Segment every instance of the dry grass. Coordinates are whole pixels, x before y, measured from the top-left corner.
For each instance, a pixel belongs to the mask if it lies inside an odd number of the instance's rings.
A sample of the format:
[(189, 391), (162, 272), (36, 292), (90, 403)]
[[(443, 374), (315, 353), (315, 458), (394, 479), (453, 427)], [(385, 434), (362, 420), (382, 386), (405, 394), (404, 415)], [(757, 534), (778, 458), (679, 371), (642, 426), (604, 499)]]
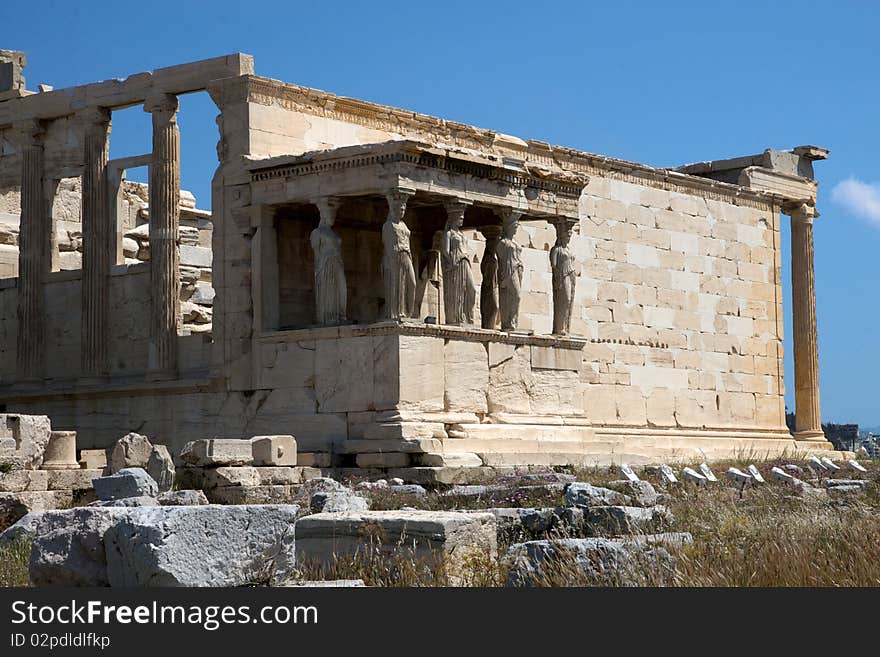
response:
[(31, 545), (29, 541), (20, 540), (0, 548), (0, 587), (24, 587), (29, 585), (28, 566)]

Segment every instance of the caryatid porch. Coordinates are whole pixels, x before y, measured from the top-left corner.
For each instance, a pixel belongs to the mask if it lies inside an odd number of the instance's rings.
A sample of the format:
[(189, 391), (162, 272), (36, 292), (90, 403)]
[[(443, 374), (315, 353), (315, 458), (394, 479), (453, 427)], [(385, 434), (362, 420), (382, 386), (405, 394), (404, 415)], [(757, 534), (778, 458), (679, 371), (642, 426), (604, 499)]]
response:
[[(254, 359), (260, 363), (275, 357), (283, 345), (316, 345), (315, 386), (317, 412), (346, 413), (348, 432), (335, 446), (362, 467), (451, 464), (465, 452), (492, 450), (493, 436), (522, 434), (518, 448), (536, 454), (547, 450), (538, 435), (549, 434), (556, 458), (565, 450), (582, 460), (585, 441), (591, 439), (579, 392), (584, 339), (568, 336), (578, 269), (568, 244), (578, 216), (578, 200), (587, 178), (577, 174), (528, 171), (521, 163), (409, 141), (401, 141), (251, 162), (252, 256), (255, 351), (275, 354)], [(546, 276), (524, 277), (521, 248), (515, 239), (519, 223), (528, 221), (549, 222), (556, 228), (556, 242), (547, 252)], [(519, 306), (530, 285), (553, 299), (552, 335), (519, 328)], [(277, 385), (277, 374), (256, 366), (257, 387)], [(559, 420), (551, 430), (547, 425), (549, 415)]]

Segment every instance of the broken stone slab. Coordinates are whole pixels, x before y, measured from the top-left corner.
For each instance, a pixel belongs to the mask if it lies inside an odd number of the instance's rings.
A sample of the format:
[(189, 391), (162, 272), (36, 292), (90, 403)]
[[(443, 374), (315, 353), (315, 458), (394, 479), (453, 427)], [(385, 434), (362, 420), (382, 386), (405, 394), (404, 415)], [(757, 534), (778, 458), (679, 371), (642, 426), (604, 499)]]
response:
[(48, 488), (51, 490), (68, 490), (79, 491), (90, 490), (94, 487), (92, 483), (94, 479), (104, 476), (106, 473), (104, 469), (81, 469), (77, 470), (57, 470), (48, 472)]
[(652, 507), (656, 505), (660, 497), (651, 483), (647, 481), (639, 480), (634, 481), (628, 480), (615, 480), (608, 483), (607, 487), (622, 493), (630, 497), (632, 505), (644, 507)]
[(399, 485), (389, 486), (388, 489), (391, 493), (405, 495), (410, 495), (418, 497), (423, 497), (427, 495), (427, 491), (423, 486), (416, 484), (403, 484)]
[(159, 494), (157, 500), (161, 506), (188, 506), (207, 505), (208, 501), (203, 491), (199, 490), (174, 490)]
[(565, 489), (565, 501), (567, 506), (577, 506), (586, 507), (608, 505), (627, 506), (630, 501), (629, 497), (617, 491), (606, 488), (593, 486), (588, 483), (578, 482), (568, 483)]
[(682, 477), (684, 480), (699, 486), (705, 485), (708, 481), (707, 477), (693, 469), (689, 467), (684, 467), (682, 471)]
[(851, 459), (846, 462), (848, 467), (853, 470), (863, 473), (867, 473), (867, 469), (863, 466), (853, 459)]
[(102, 470), (108, 467), (108, 458), (107, 451), (103, 449), (84, 449), (80, 451), (80, 458), (79, 462), (82, 469), (95, 469)]
[(148, 465), (153, 446), (147, 437), (141, 434), (131, 432), (119, 439), (111, 450), (108, 463), (111, 475), (125, 468), (135, 467), (144, 468)]
[(253, 459), (251, 443), (249, 440), (231, 439), (202, 439), (189, 442), (182, 449), (180, 456), (183, 461), (188, 464), (202, 467), (250, 465)]
[(718, 480), (716, 476), (708, 464), (704, 462), (700, 464), (699, 469), (703, 476), (710, 482), (717, 482)]
[(0, 472), (0, 492), (44, 491), (49, 489), (49, 471), (39, 470), (13, 470), (5, 473)]
[(784, 483), (794, 486), (802, 482), (781, 468), (775, 466), (771, 468), (771, 476), (775, 479)]
[(470, 513), (443, 511), (410, 511), (396, 510), (349, 513), (321, 513), (301, 518), (295, 525), (298, 564), (315, 563), (322, 566), (329, 566), (339, 557), (350, 557), (370, 547), (384, 554), (408, 558), (433, 560), (443, 558), (453, 579), (457, 577), (460, 566), (470, 558), (479, 555), (493, 559), (497, 558), (496, 518), (490, 513)]
[(73, 496), (72, 491), (29, 491), (0, 493), (0, 526), (7, 527), (12, 525), (29, 513), (69, 508), (73, 503)]
[(344, 492), (317, 492), (312, 495), (310, 501), (310, 509), (312, 513), (325, 513), (356, 512), (369, 510), (369, 500), (351, 491)]
[(861, 486), (853, 485), (841, 485), (827, 488), (827, 493), (833, 496), (838, 496), (848, 494), (856, 494), (864, 492), (865, 489)]
[(665, 483), (670, 484), (674, 484), (679, 483), (674, 470), (670, 466), (663, 464), (658, 467), (659, 474), (661, 478)]
[(203, 488), (214, 488), (236, 486), (255, 487), (261, 485), (261, 478), (259, 473), (254, 466), (223, 466), (215, 468), (206, 468), (202, 470), (201, 475)]
[(123, 469), (112, 475), (97, 478), (93, 480), (93, 486), (99, 500), (106, 501), (134, 497), (146, 496), (155, 497), (158, 493), (158, 486), (155, 480), (142, 468), (131, 467)]
[(736, 483), (741, 484), (746, 484), (750, 483), (754, 481), (751, 475), (744, 472), (734, 467), (729, 467), (727, 473), (728, 479)]
[(289, 485), (300, 484), (302, 481), (302, 468), (283, 466), (255, 466), (254, 468), (258, 473), (260, 485)]
[(149, 457), (146, 469), (147, 473), (157, 482), (159, 492), (166, 492), (173, 488), (176, 471), (174, 463), (168, 448), (164, 445), (154, 445)]
[(273, 435), (271, 436), (257, 436), (251, 439), (253, 464), (259, 466), (297, 466), (297, 443), (293, 435)]
[(640, 481), (640, 478), (638, 476), (629, 465), (625, 463), (620, 463), (619, 468), (625, 479), (629, 481), (634, 482)]
[(88, 505), (90, 506), (111, 507), (130, 507), (153, 506), (160, 506), (159, 502), (155, 497), (145, 496), (138, 496), (109, 500), (99, 500)]
[(656, 584), (656, 580), (646, 573), (653, 572), (655, 578), (668, 579), (674, 571), (676, 561), (662, 545), (607, 538), (566, 538), (551, 540), (540, 540), (512, 545), (503, 559), (509, 568), (507, 586), (532, 586), (538, 584), (555, 584), (571, 582), (575, 584), (591, 583), (609, 585), (626, 586)]
[(837, 471), (842, 469), (828, 457), (822, 457), (821, 462), (826, 466), (828, 470)]
[(111, 586), (152, 586), (223, 587), (271, 584), (291, 579), (294, 565), (294, 525), (300, 513), (298, 505), (259, 505), (225, 506), (208, 505), (204, 506), (172, 506), (133, 509), (110, 526), (105, 535), (108, 581)]
[(593, 536), (600, 535), (604, 536), (613, 535), (648, 534), (663, 531), (672, 524), (673, 518), (671, 512), (664, 507), (660, 506), (649, 508), (626, 506), (600, 506), (587, 509), (584, 513), (584, 521), (587, 532)]
[(826, 479), (825, 484), (826, 488), (855, 487), (862, 489), (867, 488), (868, 482), (864, 480), (844, 479)]
[(831, 469), (819, 458), (815, 456), (810, 456), (807, 460), (809, 465), (818, 473), (829, 470)]
[(32, 586), (109, 586), (104, 540), (104, 535), (112, 524), (121, 516), (133, 510), (129, 508), (81, 507), (63, 511), (48, 511), (41, 516), (33, 543), (29, 564), (29, 575)]
[(48, 416), (38, 415), (26, 415), (2, 413), (0, 417), (0, 463), (10, 464), (15, 469), (37, 470), (41, 467), (46, 449), (50, 439), (51, 431), (51, 423)]
[(33, 541), (37, 533), (37, 528), (44, 512), (35, 511), (26, 514), (13, 524), (0, 533), (0, 548), (4, 548), (18, 541)]
[(755, 482), (760, 483), (765, 483), (765, 480), (756, 466), (751, 463), (747, 468), (748, 472), (754, 480)]
[(231, 486), (207, 489), (205, 493), (210, 502), (216, 504), (236, 505), (281, 504), (289, 504), (294, 502), (295, 487), (288, 485), (260, 485), (255, 487), (241, 486)]

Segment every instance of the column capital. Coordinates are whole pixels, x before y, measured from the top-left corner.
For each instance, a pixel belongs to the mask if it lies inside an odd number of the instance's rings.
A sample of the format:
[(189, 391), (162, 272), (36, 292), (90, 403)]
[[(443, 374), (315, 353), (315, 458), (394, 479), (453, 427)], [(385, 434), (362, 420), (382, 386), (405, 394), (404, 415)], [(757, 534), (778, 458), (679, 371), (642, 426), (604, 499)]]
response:
[(389, 204), (393, 202), (401, 202), (406, 203), (416, 193), (416, 189), (405, 187), (391, 187), (385, 193), (385, 197)]
[(167, 113), (173, 115), (179, 110), (179, 102), (177, 96), (173, 94), (168, 94), (163, 93), (152, 95), (145, 99), (143, 106), (145, 112), (154, 114)]
[(313, 204), (317, 206), (322, 220), (323, 219), (330, 218), (334, 220), (337, 212), (339, 208), (342, 204), (344, 199), (342, 197), (334, 196), (323, 196), (312, 200)]
[(504, 225), (510, 224), (518, 221), (524, 213), (520, 210), (514, 208), (504, 207), (494, 208), (494, 212), (501, 218)]
[(449, 215), (454, 215), (459, 214), (463, 215), (468, 206), (473, 205), (473, 201), (458, 197), (446, 199), (443, 202), (444, 207)]
[(803, 202), (785, 204), (782, 209), (784, 213), (789, 215), (794, 220), (807, 221), (811, 221), (820, 215), (814, 204)]
[(42, 122), (36, 119), (28, 119), (13, 123), (14, 139), (19, 142), (22, 147), (37, 146), (42, 144), (42, 137), (45, 132), (45, 127)]

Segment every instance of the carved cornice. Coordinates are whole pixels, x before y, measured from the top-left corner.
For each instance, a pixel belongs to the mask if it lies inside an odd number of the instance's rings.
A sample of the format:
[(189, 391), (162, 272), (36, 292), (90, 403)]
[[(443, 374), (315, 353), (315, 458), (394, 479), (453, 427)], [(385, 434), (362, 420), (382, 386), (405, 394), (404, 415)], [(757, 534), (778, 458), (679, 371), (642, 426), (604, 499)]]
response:
[(334, 172), (342, 170), (377, 165), (406, 164), (486, 179), (517, 188), (532, 188), (574, 199), (579, 197), (587, 181), (587, 177), (558, 176), (548, 175), (540, 176), (495, 165), (457, 158), (454, 154), (429, 151), (428, 144), (423, 147), (405, 141), (396, 146), (394, 142), (377, 145), (377, 149), (384, 152), (371, 152), (365, 146), (366, 153), (345, 157), (333, 157), (333, 152), (320, 152), (313, 160), (307, 155), (296, 159), (301, 161), (291, 164), (272, 165), (268, 163), (262, 169), (259, 160), (251, 164), (251, 180), (255, 182)]

